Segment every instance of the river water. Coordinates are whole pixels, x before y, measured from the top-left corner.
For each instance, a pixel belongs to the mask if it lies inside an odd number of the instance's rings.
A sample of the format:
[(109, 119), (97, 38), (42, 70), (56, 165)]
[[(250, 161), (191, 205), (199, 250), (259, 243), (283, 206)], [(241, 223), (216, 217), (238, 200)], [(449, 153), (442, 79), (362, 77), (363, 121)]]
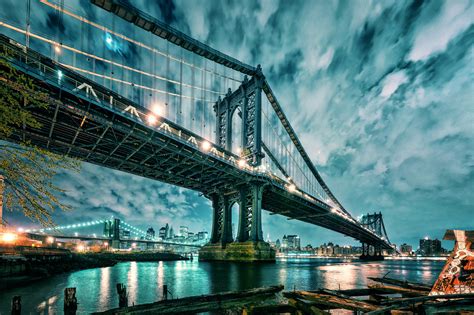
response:
[(241, 263), (215, 263), (194, 261), (151, 262), (124, 262), (111, 267), (84, 270), (56, 276), (33, 283), (29, 286), (0, 292), (0, 314), (9, 314), (12, 295), (22, 295), (22, 314), (62, 314), (63, 302), (63, 290), (67, 287), (76, 287), (79, 306), (78, 313), (81, 314), (110, 309), (118, 306), (118, 298), (116, 292), (116, 283), (124, 283), (127, 287), (129, 298), (129, 305), (154, 302), (161, 298), (163, 285), (167, 284), (173, 298), (282, 284), (288, 289), (315, 289), (319, 288), (340, 289), (362, 288), (366, 286), (368, 277), (381, 277), (388, 273), (390, 277), (425, 283), (433, 284), (445, 261), (421, 260), (386, 260), (382, 262), (362, 262), (354, 260), (311, 258), (299, 259), (295, 258), (289, 259), (279, 258), (276, 263), (255, 264)]

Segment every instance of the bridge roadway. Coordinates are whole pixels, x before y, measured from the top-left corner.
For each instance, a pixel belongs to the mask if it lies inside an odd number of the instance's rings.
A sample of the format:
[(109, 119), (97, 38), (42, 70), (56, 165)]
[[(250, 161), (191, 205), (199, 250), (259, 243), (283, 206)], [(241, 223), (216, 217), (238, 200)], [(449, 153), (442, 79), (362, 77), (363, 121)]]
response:
[[(50, 105), (46, 109), (34, 108), (30, 109), (34, 116), (42, 125), (39, 129), (19, 128), (9, 140), (14, 142), (27, 141), (56, 153), (63, 154), (91, 163), (145, 177), (197, 191), (208, 197), (214, 192), (237, 190), (239, 186), (257, 181), (265, 184), (262, 200), (262, 208), (270, 212), (316, 225), (347, 235), (367, 244), (377, 245), (387, 249), (391, 248), (389, 243), (359, 223), (345, 212), (303, 192), (286, 181), (262, 169), (251, 167), (241, 162), (239, 157), (162, 117), (152, 127), (147, 120), (149, 110), (78, 74), (42, 55), (29, 49), (5, 36), (0, 34), (0, 52), (8, 52), (10, 60), (16, 69), (32, 78), (36, 87), (47, 94), (47, 100)], [(2, 79), (2, 84), (7, 84), (13, 89), (20, 89), (14, 83)]]

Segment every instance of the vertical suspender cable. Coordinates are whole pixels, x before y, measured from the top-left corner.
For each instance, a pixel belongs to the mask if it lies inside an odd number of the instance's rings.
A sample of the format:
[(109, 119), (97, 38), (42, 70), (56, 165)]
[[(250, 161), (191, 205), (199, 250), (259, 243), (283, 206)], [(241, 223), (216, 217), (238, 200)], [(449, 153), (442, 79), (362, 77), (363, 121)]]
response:
[[(165, 110), (166, 116), (169, 116), (169, 119), (172, 119), (172, 117), (170, 117), (170, 110), (169, 106), (170, 102), (169, 93), (169, 89), (170, 83), (166, 83), (166, 90), (165, 88), (166, 93)], [(167, 41), (166, 44), (166, 57), (167, 55), (166, 62), (166, 77), (170, 78), (170, 68), (169, 49), (169, 41)]]
[(27, 3), (26, 21), (26, 25), (25, 42), (25, 46), (29, 48), (29, 39), (31, 19), (31, 0), (28, 0)]

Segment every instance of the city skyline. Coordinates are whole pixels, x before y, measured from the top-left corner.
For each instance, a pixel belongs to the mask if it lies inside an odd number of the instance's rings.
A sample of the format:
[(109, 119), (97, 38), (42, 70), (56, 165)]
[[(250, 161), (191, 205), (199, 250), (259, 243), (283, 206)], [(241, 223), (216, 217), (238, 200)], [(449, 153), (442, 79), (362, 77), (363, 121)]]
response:
[[(470, 119), (469, 104), (472, 94), (465, 86), (470, 83), (466, 72), (472, 64), (465, 46), (460, 44), (468, 39), (472, 26), (469, 19), (472, 9), (468, 1), (449, 6), (442, 2), (426, 3), (422, 5), (377, 3), (363, 8), (349, 3), (343, 13), (332, 3), (309, 6), (304, 2), (296, 4), (275, 2), (247, 3), (248, 15), (235, 14), (238, 7), (232, 4), (184, 4), (176, 1), (171, 5), (149, 6), (139, 0), (135, 5), (188, 34), (222, 51), (251, 64), (261, 64), (271, 82), (275, 85), (286, 112), (318, 169), (338, 198), (355, 217), (375, 210), (383, 213), (391, 241), (397, 244), (408, 242), (414, 244), (426, 235), (440, 239), (447, 228), (470, 229), (468, 218), (474, 204), (473, 196), (468, 191), (474, 184), (474, 176), (471, 163), (474, 133)], [(146, 229), (148, 222), (176, 222), (175, 226), (188, 225), (194, 230), (211, 230), (211, 203), (196, 192), (84, 163), (80, 173), (59, 173), (55, 182), (67, 191), (60, 197), (74, 209), (70, 212), (55, 212), (54, 217), (57, 224), (97, 217), (122, 216), (135, 225)], [(352, 244), (357, 242), (325, 229), (279, 216), (270, 216), (263, 211), (263, 233), (273, 235), (282, 230), (301, 235), (302, 244), (329, 241)], [(24, 15), (25, 7), (12, 0), (3, 13), (18, 17)], [(6, 218), (11, 224), (26, 225), (30, 223), (20, 215), (6, 212)], [(425, 39), (446, 29), (441, 40), (433, 44)], [(54, 28), (54, 16), (44, 15), (44, 28)], [(263, 35), (269, 30), (283, 40), (277, 46), (270, 37)], [(295, 23), (296, 19), (308, 26), (301, 31)], [(87, 11), (78, 1), (76, 9)], [(227, 37), (230, 29), (238, 36)], [(406, 16), (406, 21), (399, 23), (399, 16)], [(402, 37), (404, 44), (397, 42)], [(203, 22), (197, 16), (205, 17)]]

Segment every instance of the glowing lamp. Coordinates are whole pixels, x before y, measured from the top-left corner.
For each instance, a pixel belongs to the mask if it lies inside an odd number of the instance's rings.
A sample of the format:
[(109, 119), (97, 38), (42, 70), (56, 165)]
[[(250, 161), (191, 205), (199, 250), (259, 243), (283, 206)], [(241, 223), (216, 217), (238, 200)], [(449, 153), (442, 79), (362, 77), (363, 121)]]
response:
[(296, 190), (296, 186), (293, 184), (292, 184), (288, 186), (288, 191), (293, 192)]
[(46, 242), (50, 244), (52, 244), (54, 242), (54, 238), (50, 236), (46, 238)]
[(156, 124), (157, 120), (157, 117), (154, 115), (150, 115), (152, 114), (148, 115), (147, 120), (150, 125), (152, 125)]
[(209, 151), (211, 148), (211, 144), (207, 141), (203, 141), (205, 142), (202, 142), (201, 146), (202, 150), (207, 151)]
[(159, 104), (153, 104), (151, 108), (151, 110), (154, 114), (159, 116), (163, 116), (163, 109), (161, 105)]
[(244, 168), (246, 165), (246, 161), (244, 159), (240, 159), (238, 162), (238, 166), (241, 168)]
[(108, 242), (104, 242), (103, 245), (106, 247), (109, 245)]
[(61, 51), (61, 47), (59, 45), (55, 45), (54, 49), (57, 54), (58, 52), (58, 55)]
[(17, 236), (16, 234), (12, 233), (4, 233), (2, 236), (2, 241), (6, 243), (12, 243), (16, 240)]

